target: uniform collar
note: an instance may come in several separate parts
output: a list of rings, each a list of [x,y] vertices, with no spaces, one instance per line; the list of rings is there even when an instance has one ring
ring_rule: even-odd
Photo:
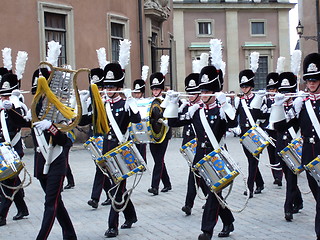
[[[217,105],[215,101],[214,103],[212,103],[208,105],[204,104],[204,108],[207,109],[212,109],[216,107],[217,107]]]
[[[254,94],[252,93],[248,94],[250,95],[245,95],[240,99],[250,99],[254,97]]]
[[[119,96],[118,96],[114,98],[108,98],[107,101],[111,103],[115,103],[121,100],[122,98]]]
[[[310,93],[309,98],[309,99],[313,101],[320,100],[320,94],[314,94]]]

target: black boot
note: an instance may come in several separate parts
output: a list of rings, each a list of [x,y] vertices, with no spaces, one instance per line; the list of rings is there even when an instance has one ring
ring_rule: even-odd
[[[221,231],[218,235],[218,237],[228,237],[230,233],[234,231],[234,226],[232,222],[230,225],[224,225],[222,230]]]

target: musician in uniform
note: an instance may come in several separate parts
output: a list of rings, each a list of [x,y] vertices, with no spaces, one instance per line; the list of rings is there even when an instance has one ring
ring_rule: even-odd
[[[119,63],[108,63],[104,69],[104,80],[103,85],[107,92],[106,105],[108,120],[110,131],[104,137],[102,154],[104,154],[117,147],[122,140],[118,138],[123,138],[128,128],[129,122],[138,123],[142,121],[135,101],[131,95],[131,90],[124,93],[127,99],[126,100],[122,99],[119,92],[123,87],[125,75]],[[116,237],[118,234],[119,216],[119,212],[112,207],[111,206],[110,210],[108,223],[109,227],[104,235],[108,238]],[[123,229],[131,228],[132,224],[136,222],[137,218],[134,206],[131,200],[127,199],[128,195],[123,198],[128,201],[123,211],[125,219],[125,223],[120,227]],[[117,192],[115,188],[110,192],[115,197],[115,201],[119,202],[121,201],[126,190],[126,179],[120,182]],[[115,207],[121,208],[125,206],[115,204]],[[108,110],[109,106],[112,116],[108,114]],[[114,118],[114,123],[109,119]],[[118,132],[119,128],[121,133]],[[118,126],[112,125],[117,124]]]
[[[241,98],[240,102],[236,106],[237,109],[236,116],[238,116],[241,133],[241,137],[251,128],[250,124],[249,119],[242,105],[244,100],[249,109],[250,105],[255,96],[255,94],[251,92],[254,87],[254,79],[255,73],[250,69],[244,69],[239,74],[239,82],[241,90],[244,95]],[[264,188],[264,182],[258,166],[258,161],[243,145],[243,149],[248,161],[248,177],[247,182],[248,188],[250,192],[245,191],[244,194],[245,195],[249,194],[249,197],[252,198],[254,193],[256,194],[260,194]],[[251,109],[250,108],[250,112],[255,122],[260,114],[255,113],[258,112]],[[256,189],[254,192],[254,183],[256,183]]]
[[[178,127],[183,125],[182,138],[183,136],[182,145],[184,145],[196,137],[196,135],[193,124],[185,125],[182,120],[190,120],[190,119],[187,113],[190,107],[196,104],[201,105],[203,104],[201,100],[199,86],[199,79],[200,73],[190,73],[185,79],[185,90],[190,96],[188,97],[188,101],[181,102],[179,109],[179,120],[174,124],[174,119],[170,119],[170,127]],[[187,186],[187,192],[185,200],[185,204],[182,208],[182,210],[187,216],[191,215],[191,211],[193,207],[195,198],[197,194],[197,190],[195,186],[195,178],[197,181],[197,185],[201,187],[202,191],[206,194],[207,189],[200,180],[201,179],[194,174],[189,167],[189,172]],[[193,166],[195,163],[193,161]]]
[[[154,160],[154,166],[152,174],[151,188],[148,189],[148,192],[154,195],[158,195],[159,191],[160,179],[164,186],[161,192],[167,192],[172,189],[172,187],[165,163],[165,155],[168,145],[169,141],[171,138],[172,132],[170,128],[167,133],[163,142],[159,143],[149,143],[151,154]],[[156,72],[150,75],[150,87],[152,91],[153,98],[158,98],[163,100],[162,93],[164,89],[164,85],[165,77],[162,72]],[[160,123],[154,123],[157,124],[162,124]]]
[[[63,239],[75,240],[77,237],[71,220],[62,200],[61,194],[63,187],[63,183],[66,175],[67,165],[66,149],[65,147],[68,141],[68,136],[59,130],[51,120],[44,119],[44,120],[33,123],[32,134],[34,142],[35,153],[34,160],[34,176],[38,179],[45,194],[44,212],[40,230],[36,239],[39,240],[47,239],[53,226],[56,217],[62,229]],[[47,78],[49,77],[49,73],[46,68],[41,68],[34,71],[32,82],[32,94],[36,93],[39,77],[40,76]],[[48,163],[41,151],[44,146],[48,146],[49,142],[51,142],[53,147],[52,162]],[[36,115],[38,115],[42,108],[43,97],[42,99],[41,97],[36,107]],[[44,136],[44,138],[37,138],[39,134]],[[31,128],[31,124],[29,121],[29,125]]]
[[[24,155],[21,137],[21,133],[20,133],[22,125],[17,122],[16,120],[18,113],[21,116],[25,116],[26,114],[20,104],[20,100],[14,101],[9,99],[9,98],[13,90],[18,89],[18,83],[17,74],[9,73],[6,68],[0,68],[0,94],[2,102],[1,117],[1,142],[9,142],[14,149],[18,154],[21,159]],[[12,200],[5,197],[5,195],[11,198],[15,190],[3,186],[3,193],[1,193],[0,204],[0,226],[6,225],[6,218],[10,207],[12,203]],[[13,218],[13,220],[19,220],[29,215],[28,209],[24,199],[25,194],[23,188],[20,188],[14,196],[13,201],[14,202],[18,211],[18,212]],[[9,178],[1,182],[3,184],[10,187],[17,187],[22,183],[18,175],[12,178]]]
[[[198,139],[194,163],[200,162],[199,161],[215,149],[210,140],[208,132],[212,131],[217,141],[220,142],[229,127],[234,127],[238,123],[234,121],[235,115],[235,111],[229,103],[227,103],[225,94],[221,92],[222,93],[217,93],[217,97],[213,96],[202,96],[203,106],[196,104],[190,107],[187,113],[189,117],[185,117],[185,120],[178,120],[187,124],[193,124]],[[223,230],[217,235],[220,237],[225,237],[229,236],[230,232],[234,231],[234,218],[232,212],[227,208],[222,208],[216,196],[207,188],[208,195],[202,217],[201,229],[203,233],[199,235],[198,240],[207,240],[212,238],[214,228],[217,222],[219,215],[223,223]],[[201,69],[199,80],[200,78],[199,89],[201,90],[201,94],[213,94],[221,91],[223,82],[221,78],[222,74],[219,74],[217,70],[214,66],[207,66]],[[205,129],[201,119],[200,111],[204,110],[205,120],[209,122],[210,129]],[[175,125],[177,120],[178,119],[173,119],[169,118],[169,127],[173,120]],[[171,102],[176,103],[179,101],[173,96]],[[167,107],[164,115],[166,115],[169,109],[174,109]],[[218,194],[222,199],[221,191]]]
[[[105,201],[100,204],[104,206],[112,204],[111,203],[111,201],[107,193],[111,187],[111,181],[109,177],[104,174],[103,173],[97,165],[96,164],[96,168],[95,175],[93,185],[92,187],[91,198],[87,203],[93,208],[98,208],[100,197],[103,189],[105,192],[107,197]],[[103,85],[104,73],[103,69],[99,68],[95,68],[90,70],[89,78],[89,82],[92,84],[96,84],[100,90],[103,90]],[[88,107],[86,102],[89,95],[85,98],[85,94],[82,94],[82,107],[84,108],[83,112],[83,116],[81,121],[79,125],[85,125],[91,123],[91,115],[87,115],[87,114],[91,114],[92,106],[90,103]],[[89,116],[89,122],[84,119]],[[89,93],[84,92],[87,94]]]
[[[280,161],[279,156],[276,151],[276,148],[271,143],[267,148],[268,153],[269,161],[272,166],[276,166],[271,169],[274,180],[273,184],[280,186],[282,186],[282,181],[283,173],[281,169],[279,170],[274,168],[279,168]],[[262,106],[262,110],[265,116],[265,121],[259,126],[262,128],[266,131],[271,138],[276,140],[277,138],[277,133],[274,129],[270,129],[269,122],[270,113],[271,109],[271,106],[274,102],[274,96],[273,94],[269,94],[264,97]],[[267,75],[266,80],[266,90],[268,93],[272,93],[276,94],[278,92],[279,80],[279,74],[276,72],[271,72]]]
[[[275,105],[279,106],[283,105],[285,112],[286,119],[286,123],[284,127],[280,124],[275,123],[274,127],[277,132],[276,152],[279,152],[285,148],[293,139],[297,137],[297,133],[299,129],[299,125],[295,110],[293,104],[293,99],[290,97],[288,97],[285,102],[275,100],[274,106]],[[303,202],[302,198],[301,193],[297,184],[298,179],[297,175],[293,173],[282,159],[278,156],[286,181],[286,195],[284,207],[285,219],[290,222],[292,221],[293,217],[293,213],[297,213],[303,206]],[[286,94],[295,93],[297,88],[297,77],[291,72],[284,72],[279,75],[279,93]],[[274,121],[271,117],[269,121]]]
[[[319,125],[320,111],[319,113],[320,105],[320,53],[311,53],[305,57],[303,64],[303,78],[305,81],[309,93],[309,97],[304,98],[303,101],[294,101],[294,108],[297,115],[303,141],[302,154],[302,167],[308,164],[320,154],[320,138],[319,136],[320,132]],[[320,188],[313,176],[307,171],[307,177],[308,183],[316,203],[315,231],[318,240],[320,240]],[[286,119],[284,108],[281,103],[272,107],[271,115],[275,115],[271,119],[280,127],[288,125]],[[276,95],[276,100],[280,103],[286,102],[286,97],[283,95]]]

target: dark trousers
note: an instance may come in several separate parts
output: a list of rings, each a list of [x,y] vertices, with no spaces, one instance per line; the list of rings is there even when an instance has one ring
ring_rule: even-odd
[[[75,185],[75,183],[71,168],[69,163],[68,162],[67,169],[66,177],[67,179],[67,184],[74,185]]]
[[[279,164],[279,158],[277,156],[276,148],[270,144],[267,148],[269,159],[270,164],[273,165]],[[282,170],[271,169],[274,180],[278,179],[282,182],[283,174]],[[278,168],[280,168],[280,166],[275,167]]]
[[[24,190],[21,188],[15,195],[13,200],[16,206],[18,213],[22,212],[27,214],[28,210],[28,209],[26,204],[24,200]],[[6,198],[2,192],[1,194],[0,213],[0,217],[6,218],[9,211],[9,209],[12,203],[12,201]],[[14,177],[16,178],[11,179],[7,179],[1,182],[4,184],[11,187],[15,187],[19,185],[21,182],[19,176]],[[4,187],[3,188],[4,192],[6,195],[11,197],[13,194],[14,190]]]
[[[63,203],[61,196],[61,191],[63,186],[64,176],[55,175],[49,176],[43,178],[39,178],[41,186],[45,193],[44,213],[41,228],[36,239],[39,240],[43,240],[47,239],[54,223],[56,217],[62,229],[63,239],[77,239],[75,231],[73,225],[66,209]]]
[[[107,196],[107,200],[108,199],[108,195],[107,193],[109,190],[111,186],[111,182],[108,176],[104,175],[98,166],[96,166],[96,171],[92,189],[91,198],[92,199],[96,200],[99,202],[102,191],[102,189],[104,190]]]
[[[170,187],[171,185],[170,179],[168,174],[164,160],[165,155],[169,140],[165,139],[162,143],[158,144],[156,144],[150,143],[150,151],[154,160],[154,165],[152,177],[151,187],[154,188],[158,189],[159,188],[160,180],[161,179],[164,186],[165,187]]]
[[[137,219],[136,212],[133,204],[131,200],[129,198],[129,200],[126,207],[123,212],[126,221],[127,220],[132,220]],[[108,224],[109,224],[109,228],[118,228],[119,222],[119,212],[115,211],[113,207],[111,207],[110,210]],[[120,182],[119,189],[116,191],[117,188],[114,188],[111,192],[113,197],[114,195],[117,202],[123,201],[122,200],[123,193],[126,191],[126,180],[124,180]],[[115,206],[119,209],[123,207],[123,205],[118,206],[118,205]],[[123,198],[127,199],[128,195],[127,195]]]
[[[258,166],[259,161],[243,146],[243,149],[248,161],[248,175],[247,184],[250,192],[253,192],[254,187],[254,183],[256,183],[256,187],[262,187],[264,184],[264,182]]]
[[[234,222],[234,218],[232,212],[227,208],[223,209],[219,203],[217,198],[216,197],[212,192],[208,191],[208,197],[206,201],[205,208],[203,213],[202,218],[201,230],[206,233],[210,234],[212,237],[214,228],[218,220],[219,215],[224,225],[229,225]],[[218,195],[222,198],[221,191]]]
[[[136,146],[142,157],[147,164],[146,152],[146,148],[147,144],[136,144]]]
[[[291,171],[283,161],[281,161],[282,168],[285,176],[286,182],[286,197],[284,205],[284,212],[287,213],[292,213],[293,211],[293,207],[301,205],[303,202],[302,196],[299,188],[297,182],[298,176]]]

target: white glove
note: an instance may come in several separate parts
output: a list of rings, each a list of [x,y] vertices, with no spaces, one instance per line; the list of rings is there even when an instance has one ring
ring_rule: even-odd
[[[44,119],[44,120],[36,122],[33,124],[34,126],[35,127],[41,131],[42,131],[46,130],[50,128],[52,124],[52,122],[46,119]]]
[[[216,99],[217,99],[221,106],[225,104],[226,102],[226,94],[222,92],[219,92],[214,95],[216,95]]]
[[[308,93],[305,92],[301,90],[297,93],[297,97],[299,97],[304,98],[308,96]]]
[[[137,103],[135,99],[132,97],[130,97],[126,99],[125,106],[124,105],[126,112],[130,107],[131,109],[134,114],[138,113],[139,110],[138,109]]]
[[[16,89],[12,91],[11,94],[13,96],[21,97],[20,96],[21,92],[19,91],[21,90]]]
[[[123,93],[126,98],[127,99],[132,98],[132,93],[131,89],[123,89]]]
[[[79,91],[79,93],[81,101],[82,102],[86,101],[89,97],[90,96],[90,92],[87,90],[83,90]]]
[[[183,110],[188,104],[187,100],[183,99],[181,99],[182,104],[179,106],[178,113],[181,113]]]
[[[4,100],[3,103],[3,108],[6,109],[11,109],[12,107],[12,102],[8,100]]]
[[[27,113],[23,118],[27,121],[31,121],[32,120],[32,116],[30,108]]]
[[[277,93],[275,96],[274,100],[274,104],[272,105],[278,106],[282,106],[284,102],[288,100],[288,97],[285,97],[285,95],[281,93]]]
[[[263,98],[265,96],[266,92],[265,90],[259,90],[255,95],[253,99],[250,104],[250,107],[253,109],[260,109],[262,104]]]
[[[190,106],[188,110],[188,115],[189,113],[190,118],[192,118],[194,114],[200,107],[200,105],[199,104],[195,104],[191,106]]]

